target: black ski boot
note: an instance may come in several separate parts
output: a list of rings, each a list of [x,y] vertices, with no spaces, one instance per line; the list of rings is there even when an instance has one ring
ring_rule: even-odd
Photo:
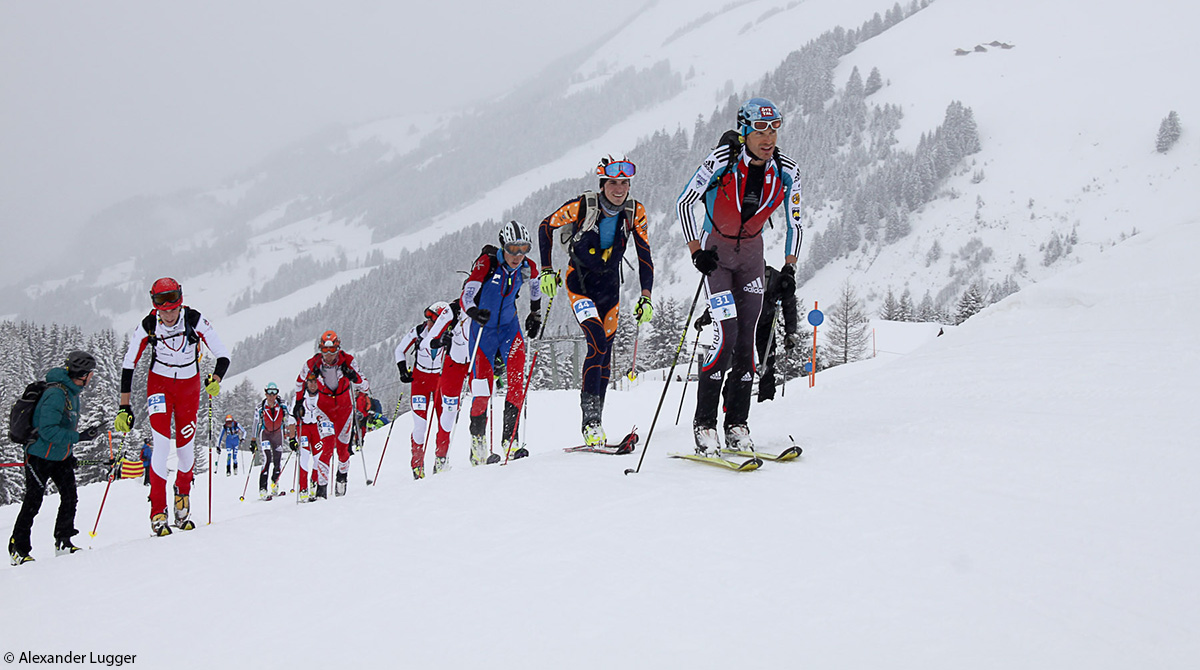
[[[346,493],[348,482],[348,474],[340,471],[336,476],[334,491],[336,497],[344,496]]]
[[[81,550],[81,548],[74,546],[70,538],[60,538],[55,540],[55,555],[60,556],[68,554],[72,554]]]
[[[606,437],[602,425],[602,419],[604,400],[603,396],[581,391],[582,431],[585,445],[593,447],[606,445]]]
[[[16,548],[16,543],[15,538],[10,538],[9,547],[9,552],[11,565],[15,566],[34,561],[28,550],[23,551]]]

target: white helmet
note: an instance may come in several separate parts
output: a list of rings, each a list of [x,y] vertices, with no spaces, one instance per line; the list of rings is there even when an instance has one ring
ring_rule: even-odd
[[[523,224],[515,220],[511,220],[502,228],[499,234],[499,240],[502,248],[512,244],[524,244],[531,245],[532,241],[528,231]]]

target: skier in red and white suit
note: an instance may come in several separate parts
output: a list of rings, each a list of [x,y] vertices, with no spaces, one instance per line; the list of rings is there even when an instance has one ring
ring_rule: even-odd
[[[424,314],[426,320],[409,330],[395,349],[395,358],[401,382],[411,384],[410,401],[413,417],[411,465],[414,479],[424,478],[425,448],[429,413],[439,402],[438,393],[439,381],[451,329],[456,319],[456,313],[447,302],[436,302],[427,307]],[[449,444],[449,430],[439,425],[436,442],[434,474],[446,469]],[[414,369],[410,372],[407,361],[407,355],[414,350],[415,354]]]
[[[323,442],[327,439],[333,442],[333,424],[319,407],[320,397],[318,379],[315,374],[309,374],[306,379],[305,390],[297,395],[295,405],[303,405],[303,411],[293,411],[299,416],[297,434],[299,453],[300,479],[298,495],[301,502],[310,502],[327,497],[327,486],[318,481],[317,457],[321,452]],[[328,475],[328,469],[326,469],[326,482]],[[312,486],[311,490],[309,484],[311,480]]]
[[[151,530],[157,535],[170,535],[167,517],[166,483],[168,450],[171,446],[172,419],[175,427],[174,445],[178,460],[175,482],[175,526],[188,531],[195,526],[190,520],[190,490],[193,479],[194,452],[192,444],[196,430],[196,419],[202,388],[210,397],[219,394],[219,383],[229,367],[229,353],[208,320],[196,310],[183,305],[182,288],[176,280],[165,276],[154,283],[151,290],[153,309],[130,334],[128,349],[124,358],[120,390],[120,408],[113,426],[117,432],[126,433],[133,427],[135,420],[130,397],[135,368],[143,353],[150,349],[151,361],[147,385],[147,409],[154,441],[150,475]],[[214,372],[201,382],[199,359],[201,342],[217,357]]]
[[[319,486],[328,485],[333,453],[336,447],[339,463],[334,490],[337,496],[344,495],[347,488],[349,464],[349,444],[353,427],[353,385],[369,393],[369,383],[355,365],[353,356],[342,351],[337,333],[330,330],[324,332],[318,341],[319,353],[306,361],[297,378],[295,391],[298,398],[304,392],[305,382],[311,372],[317,377],[318,391],[318,406],[333,424],[333,439],[323,439],[317,466]],[[295,410],[297,420],[303,420],[304,403],[297,403]]]

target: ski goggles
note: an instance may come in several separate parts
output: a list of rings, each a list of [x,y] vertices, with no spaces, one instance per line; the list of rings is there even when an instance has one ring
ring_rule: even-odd
[[[276,389],[270,389],[265,391],[265,394],[268,395],[277,396],[280,392]]]
[[[614,161],[602,166],[598,168],[598,173],[602,176],[608,178],[633,178],[636,172],[636,167],[631,161]]]
[[[750,127],[755,131],[765,131],[769,129],[774,129],[778,130],[782,125],[782,119],[776,119],[774,120],[757,120],[750,122]]]
[[[530,242],[512,242],[514,243],[505,244],[503,248],[506,253],[516,256],[517,255],[527,255],[531,250],[532,246]]]
[[[340,350],[340,346],[333,344],[323,344],[319,346],[320,353],[336,353]]]
[[[182,300],[182,290],[172,290],[163,292],[152,294],[152,301],[155,306],[169,309],[179,305]]]

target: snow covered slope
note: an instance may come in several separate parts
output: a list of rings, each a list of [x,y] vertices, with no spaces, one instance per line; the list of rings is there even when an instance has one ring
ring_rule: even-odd
[[[33,565],[0,569],[0,590],[11,611],[1,651],[137,653],[139,667],[195,668],[402,665],[406,667],[989,668],[1191,668],[1200,656],[1200,594],[1196,436],[1195,383],[1200,367],[1194,348],[1200,273],[1189,257],[1200,244],[1200,219],[1159,226],[987,309],[965,324],[918,347],[879,345],[893,354],[821,373],[815,388],[789,383],[785,397],[752,407],[751,426],[761,445],[778,445],[791,433],[806,447],[802,460],[740,475],[665,458],[666,452],[690,450],[690,428],[672,426],[679,385],[672,386],[640,475],[621,476],[637,459],[560,452],[579,427],[574,393],[538,391],[529,399],[529,460],[473,469],[466,462],[466,434],[456,435],[450,472],[417,483],[408,479],[405,418],[392,434],[377,487],[363,487],[363,464],[352,463],[349,495],[320,504],[238,502],[244,479],[216,477],[211,526],[202,475],[193,498],[199,530],[162,539],[149,537],[144,488],[130,481],[113,484],[97,538],[79,537],[88,552],[54,559],[49,535],[56,498],[50,497],[37,521]],[[607,430],[648,429],[662,383],[646,380],[635,389],[610,395]],[[91,485],[82,494],[77,527],[89,531],[104,487]],[[387,433],[369,436],[366,462],[372,477]],[[12,523],[16,508],[0,508],[0,525]]]

